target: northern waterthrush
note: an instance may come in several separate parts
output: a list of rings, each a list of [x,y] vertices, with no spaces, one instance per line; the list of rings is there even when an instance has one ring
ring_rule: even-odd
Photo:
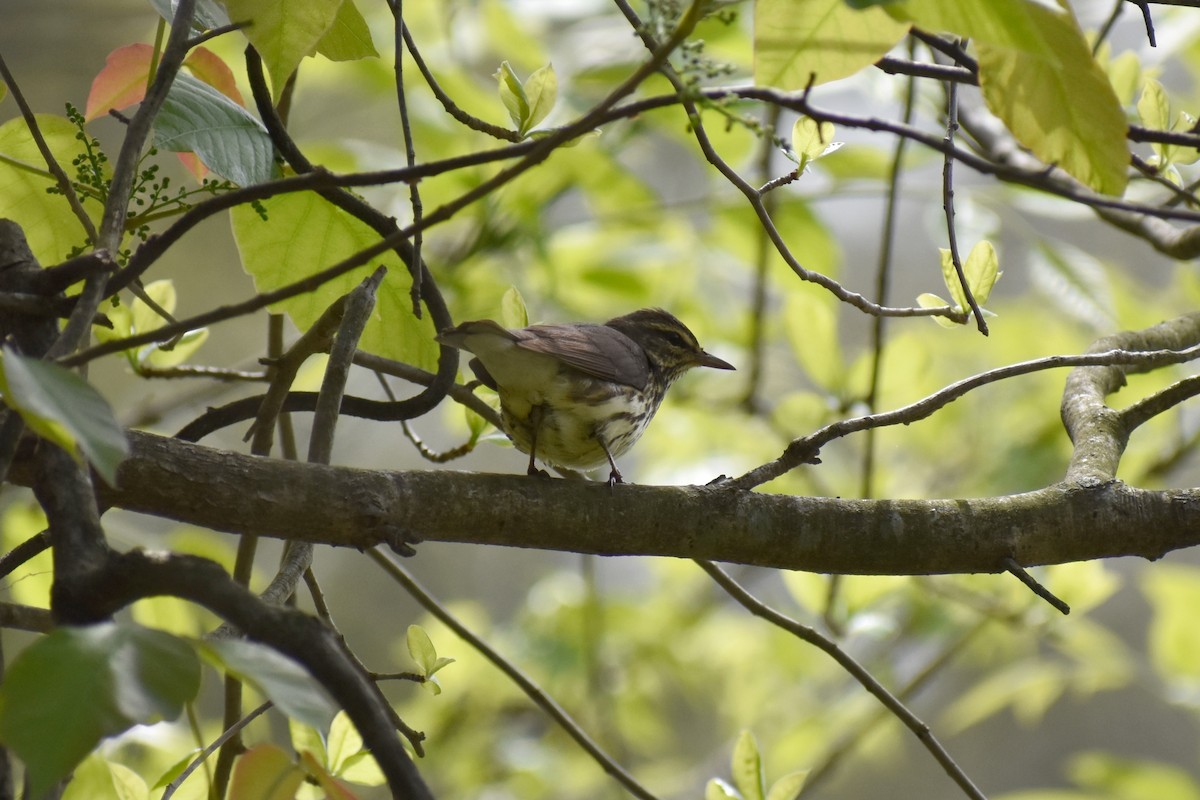
[[[615,460],[639,439],[672,383],[688,369],[700,366],[731,370],[735,367],[703,350],[690,330],[670,313],[660,309],[644,309],[597,324],[543,324],[510,331],[492,320],[468,321],[439,333],[438,342],[474,353],[470,367],[481,382],[499,393],[504,430],[519,450],[530,455],[528,474],[540,474],[535,464],[537,458],[560,467],[587,469],[609,463],[609,485],[623,481]]]

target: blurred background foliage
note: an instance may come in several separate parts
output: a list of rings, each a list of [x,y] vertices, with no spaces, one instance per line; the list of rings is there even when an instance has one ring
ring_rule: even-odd
[[[457,320],[499,316],[505,291],[517,286],[534,321],[600,320],[643,306],[666,306],[740,372],[691,375],[670,395],[624,471],[637,483],[690,483],[738,473],[777,456],[788,442],[828,422],[869,410],[872,320],[794,276],[766,247],[752,211],[699,153],[682,110],[668,106],[607,127],[426,234],[423,250]],[[777,609],[828,632],[926,720],[988,796],[1010,800],[1200,798],[1200,568],[1193,552],[1152,564],[1123,560],[1052,567],[1035,572],[1074,611],[1064,618],[1008,576],[833,577],[742,569],[734,574]],[[724,777],[740,730],[754,732],[770,781],[794,770],[812,770],[803,797],[956,797],[957,791],[914,739],[830,659],[735,606],[690,562],[504,552],[429,543],[407,565],[468,626],[526,671],[660,798],[700,798],[710,777]],[[999,183],[959,168],[956,196],[960,242],[994,241],[1004,274],[989,301],[991,336],[914,319],[887,321],[874,408],[893,409],[985,369],[1045,355],[1082,352],[1097,336],[1158,322],[1196,308],[1200,292],[1194,264],[1172,262],[1065,201]],[[440,672],[440,695],[403,685],[388,689],[406,722],[428,734],[420,768],[440,797],[523,800],[622,797],[625,793],[507,679],[358,554],[321,552],[316,565],[336,620],[373,670],[411,670],[403,632],[416,621],[455,663]],[[1057,414],[1064,372],[1045,372],[987,386],[915,425],[877,431],[869,475],[864,436],[838,441],[822,453],[823,463],[775,480],[766,490],[804,495],[922,498],[1004,495],[1060,480],[1070,448]],[[440,86],[469,114],[509,127],[493,74],[507,60],[520,78],[553,63],[560,94],[547,126],[567,122],[606,93],[646,56],[623,18],[605,1],[459,0],[405,4],[405,20]],[[841,147],[772,195],[777,226],[803,264],[869,296],[878,264],[895,141],[885,134],[839,128]],[[359,2],[383,58],[341,63],[307,58],[300,71],[289,128],[312,160],[339,171],[384,169],[405,163],[393,93],[390,18],[382,4]],[[147,5],[114,0],[82,7],[37,0],[6,0],[0,47],[37,110],[55,113],[82,102],[107,50],[153,37],[155,17]],[[1155,6],[1159,46],[1148,47],[1138,13],[1128,8],[1104,44],[1131,121],[1147,75],[1163,81],[1174,109],[1199,106],[1200,11]],[[913,305],[918,293],[943,291],[937,248],[944,243],[939,156],[910,145],[901,162],[890,305]],[[193,313],[250,293],[227,227],[210,223],[167,258],[160,277],[174,280],[181,312]],[[125,421],[170,433],[204,406],[242,391],[223,385],[150,385],[112,357],[93,374]],[[1195,409],[1183,406],[1139,430],[1122,462],[1121,479],[1146,488],[1197,485]],[[751,4],[736,4],[701,26],[680,68],[703,83],[743,82],[751,72]],[[704,122],[718,152],[757,186],[782,176],[793,166],[741,118],[763,124],[761,109],[747,102],[704,111]],[[433,161],[497,146],[448,117],[408,59],[404,73],[418,158]],[[194,743],[184,723],[165,723],[105,744],[102,758],[131,768],[151,784]],[[863,116],[900,117],[908,79],[868,70],[814,91],[814,103]],[[229,538],[116,512],[106,518],[119,546],[166,546],[231,562]],[[347,419],[335,462],[392,469],[424,466],[398,432]],[[264,350],[261,319],[216,328],[195,359],[218,366],[245,366]],[[190,635],[212,629],[214,619],[179,601],[153,600],[132,609],[139,622]],[[454,171],[419,184],[426,210],[438,207],[497,172],[490,165]],[[468,437],[464,411],[450,403],[413,425],[435,447],[451,447]],[[46,607],[50,558],[44,555],[7,581],[8,600]],[[0,497],[5,550],[41,529],[29,497]],[[933,82],[915,81],[915,125],[940,136],[944,90]],[[524,457],[487,441],[452,468],[519,472]],[[405,186],[385,186],[361,194],[404,224],[412,219]],[[1114,401],[1119,406],[1180,378],[1183,367],[1136,377]],[[286,725],[269,715],[249,727],[249,740],[286,740]],[[1085,30],[1098,31],[1113,3],[1075,3]],[[240,74],[240,42],[228,35],[209,44]],[[103,118],[88,128],[105,143],[116,142],[117,122]],[[195,724],[204,742],[220,733],[207,710]],[[208,674],[200,708],[216,705],[218,681]],[[757,321],[752,300],[761,273],[766,302]],[[17,651],[29,637],[6,631],[5,651]],[[651,79],[642,95],[669,93],[665,80]],[[203,797],[200,777],[175,796]],[[267,547],[259,562],[265,576],[278,553]],[[761,371],[749,369],[754,347],[761,347]],[[238,431],[213,442],[236,447]]]

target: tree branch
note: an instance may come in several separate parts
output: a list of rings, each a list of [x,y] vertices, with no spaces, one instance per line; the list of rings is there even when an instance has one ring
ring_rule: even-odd
[[[118,489],[101,489],[103,503],[218,530],[358,548],[422,539],[601,554],[696,558],[825,573],[862,574],[917,574],[1002,572],[1009,558],[1024,567],[1123,556],[1157,559],[1170,551],[1200,544],[1200,490],[1143,491],[1114,481],[1091,487],[1065,482],[1031,492],[995,498],[914,500],[858,500],[759,494],[719,485],[703,487],[621,486],[612,494],[603,483],[440,471],[390,472],[294,463],[227,452],[131,431],[132,454],[120,468]],[[30,476],[25,459],[17,459],[13,479],[25,484]]]

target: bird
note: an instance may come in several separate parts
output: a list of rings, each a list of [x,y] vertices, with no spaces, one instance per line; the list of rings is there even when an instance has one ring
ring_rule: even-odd
[[[511,330],[490,319],[467,321],[438,333],[437,342],[474,354],[468,365],[482,384],[498,392],[504,431],[519,451],[529,455],[528,475],[547,475],[535,466],[538,459],[555,466],[587,470],[609,463],[609,487],[624,480],[615,460],[639,439],[674,381],[693,366],[732,370],[736,367],[704,351],[691,331],[673,315],[661,308],[648,308],[611,319],[604,323],[539,324]]]

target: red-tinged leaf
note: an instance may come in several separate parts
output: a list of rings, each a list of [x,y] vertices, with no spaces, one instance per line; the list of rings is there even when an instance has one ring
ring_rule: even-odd
[[[310,751],[303,751],[300,755],[301,764],[306,770],[311,778],[325,791],[327,800],[357,800],[357,796],[344,784],[333,776],[325,767],[321,765],[316,757]]]
[[[86,103],[85,117],[88,121],[107,114],[110,109],[120,110],[139,102],[143,99],[147,85],[153,49],[149,44],[132,44],[114,50],[107,56],[105,65],[93,81]]]
[[[243,107],[246,105],[243,96],[238,88],[234,74],[227,64],[218,55],[203,47],[196,47],[188,56],[184,64],[194,76],[216,89]]]
[[[195,177],[197,181],[203,181],[208,175],[210,171],[195,153],[191,152],[181,152],[176,154],[184,167]]]
[[[228,797],[244,800],[292,800],[306,777],[304,771],[295,764],[287,753],[275,745],[264,744],[252,748],[237,759],[233,769]]]

